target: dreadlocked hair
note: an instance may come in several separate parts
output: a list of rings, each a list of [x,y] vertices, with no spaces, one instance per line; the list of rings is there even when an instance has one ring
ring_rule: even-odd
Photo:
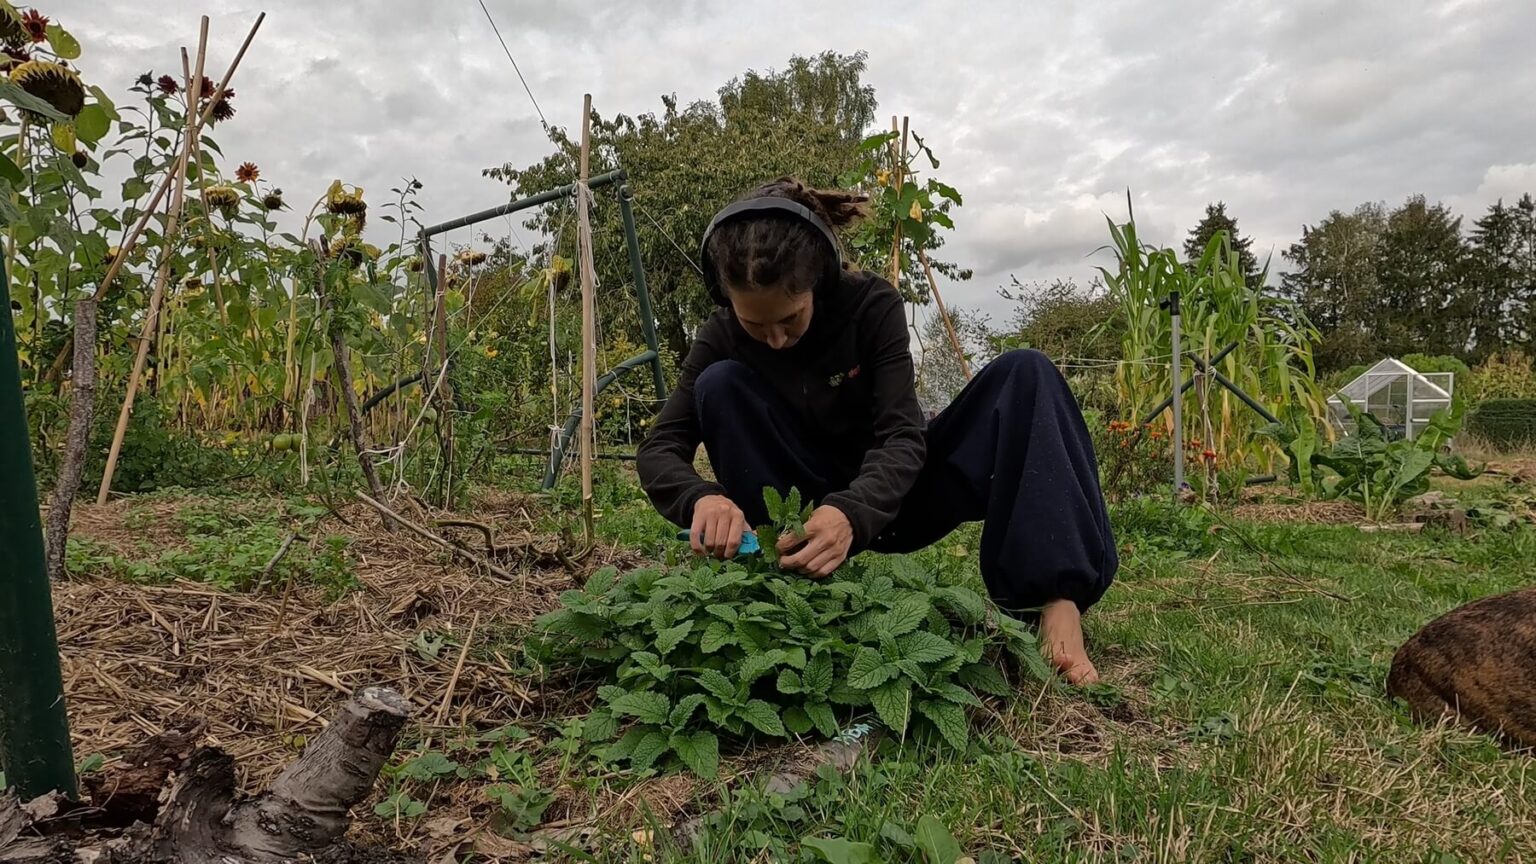
[[[815,288],[827,269],[825,242],[816,228],[791,214],[767,211],[734,219],[717,227],[708,240],[708,258],[715,270],[716,283],[733,291],[751,291],[780,287],[795,295]],[[808,209],[836,232],[857,222],[866,213],[868,197],[847,191],[817,189],[787,175],[760,186],[736,200],[748,200],[772,197],[790,200]]]

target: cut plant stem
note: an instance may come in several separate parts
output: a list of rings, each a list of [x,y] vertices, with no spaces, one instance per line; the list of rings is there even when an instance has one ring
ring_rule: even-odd
[[[70,419],[63,462],[54,490],[49,511],[46,541],[48,575],[52,581],[66,577],[66,555],[70,517],[85,465],[95,406],[97,306],[93,299],[85,298],[76,303],[75,316],[73,389]]]

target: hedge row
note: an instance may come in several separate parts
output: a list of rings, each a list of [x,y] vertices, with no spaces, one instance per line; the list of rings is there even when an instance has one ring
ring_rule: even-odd
[[[1495,399],[1481,402],[1469,416],[1467,427],[1469,432],[1495,446],[1506,448],[1517,448],[1536,444],[1536,399]]]

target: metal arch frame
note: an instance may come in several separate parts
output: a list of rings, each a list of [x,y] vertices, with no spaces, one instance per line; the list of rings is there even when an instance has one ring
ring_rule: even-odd
[[[625,374],[647,364],[651,367],[654,387],[658,400],[665,400],[667,392],[660,354],[655,318],[642,262],[632,205],[633,193],[629,186],[627,173],[623,168],[591,178],[588,187],[594,190],[610,186],[617,186],[619,204],[632,275],[635,284],[643,334],[648,349],[618,364],[598,378],[595,391],[599,394]],[[434,297],[438,289],[439,279],[432,252],[431,239],[438,235],[573,196],[578,184],[573,183],[424,228],[417,234],[429,290]],[[566,454],[566,448],[574,436],[581,418],[581,409],[579,405],[572,411],[551,448],[542,485],[545,490],[554,489]]]

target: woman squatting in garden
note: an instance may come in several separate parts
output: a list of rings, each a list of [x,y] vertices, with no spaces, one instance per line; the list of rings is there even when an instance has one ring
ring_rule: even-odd
[[[750,192],[715,216],[702,241],[701,264],[706,285],[719,309],[702,325],[652,432],[639,448],[638,469],[644,489],[661,514],[690,532],[695,553],[734,557],[744,531],[768,522],[762,491],[798,489],[817,505],[802,534],[778,539],[784,569],[824,578],[860,550],[908,554],[938,541],[966,522],[983,521],[979,568],[993,600],[1005,611],[1039,610],[1040,642],[1053,664],[1073,683],[1092,683],[1099,677],[1085,649],[1080,615],[1105,593],[1117,568],[1117,556],[1087,426],[1065,380],[1050,360],[1036,350],[1009,351],[985,365],[946,410],[926,422],[917,397],[903,300],[888,280],[844,265],[835,231],[862,216],[864,197],[811,189],[792,178],[782,178]],[[698,445],[704,445],[716,482],[704,481],[693,467]]]

